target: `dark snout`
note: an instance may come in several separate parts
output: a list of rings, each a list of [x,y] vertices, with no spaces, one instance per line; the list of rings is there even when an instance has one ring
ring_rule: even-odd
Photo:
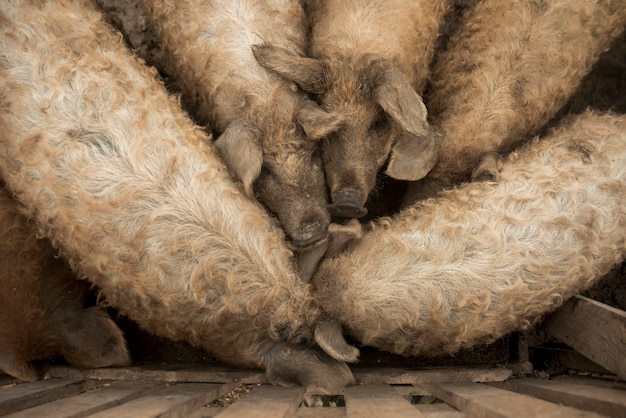
[[[333,197],[333,202],[327,207],[331,215],[336,217],[355,218],[359,218],[365,216],[368,212],[367,208],[365,208],[361,202],[365,200],[362,196],[361,193],[354,189],[350,188],[345,188],[339,190]]]
[[[291,237],[291,241],[294,247],[298,248],[302,248],[310,246],[328,238],[328,222],[312,221],[310,222],[303,222],[300,227]]]

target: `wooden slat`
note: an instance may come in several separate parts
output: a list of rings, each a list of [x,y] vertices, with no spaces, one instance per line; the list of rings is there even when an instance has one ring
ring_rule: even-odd
[[[624,360],[626,351],[626,312],[614,308],[583,296],[577,295],[570,299],[560,308],[543,322],[543,328],[551,335],[576,350],[590,359],[623,379],[626,379],[626,361]]]
[[[436,403],[434,404],[422,404],[414,405],[415,408],[421,413],[424,418],[459,418],[463,417],[462,413],[450,406],[444,403]]]
[[[161,390],[153,392],[148,395],[106,410],[89,416],[95,418],[126,418],[163,417],[185,417],[192,412],[215,399],[219,396],[219,391],[220,385],[213,384],[193,383],[179,383]]]
[[[5,386],[15,384],[19,380],[5,374],[1,374],[3,375],[0,375],[0,388],[4,387]]]
[[[425,387],[430,393],[459,410],[467,417],[500,418],[546,417],[557,418],[588,417],[597,417],[601,416],[591,412],[578,410],[521,394],[511,392],[484,384],[476,383],[433,383]]]
[[[533,396],[553,402],[581,409],[593,411],[604,415],[618,417],[626,417],[626,391],[587,385],[583,385],[558,381],[551,381],[536,379],[517,379],[506,382],[493,383],[494,386],[500,387]]]
[[[346,411],[345,407],[299,407],[295,415],[295,418],[341,418],[346,417]]]
[[[374,418],[385,417],[421,417],[420,412],[416,409],[392,387],[388,385],[367,385],[363,386],[353,386],[344,388],[344,395],[346,407],[346,417],[359,417],[363,418],[370,417]]]
[[[22,383],[11,387],[0,389],[0,415],[4,415],[70,396],[111,382],[110,381],[49,379],[45,380],[27,383]]]
[[[220,367],[192,367],[178,365],[166,367],[140,366],[124,368],[108,368],[92,369],[80,371],[66,366],[60,366],[52,367],[49,372],[50,377],[80,379],[97,379],[120,380],[184,382],[195,383],[225,383],[234,381],[245,384],[264,384],[268,383],[263,372],[259,370],[240,369]]]
[[[123,381],[119,382],[114,382],[104,386],[93,389],[71,397],[57,400],[8,415],[12,418],[45,417],[56,417],[71,418],[84,417],[113,407],[143,396],[149,393],[160,389],[166,386],[167,382],[144,382]]]
[[[407,384],[418,385],[423,382],[483,382],[504,381],[512,376],[512,370],[505,368],[460,368],[413,370],[409,370],[394,368],[354,368],[353,373],[358,383],[363,384]]]
[[[300,387],[292,387],[286,388],[266,385],[262,385],[254,388],[250,393],[233,404],[227,407],[215,416],[221,418],[242,417],[249,418],[290,417],[294,416],[301,402],[304,395],[304,388]]]

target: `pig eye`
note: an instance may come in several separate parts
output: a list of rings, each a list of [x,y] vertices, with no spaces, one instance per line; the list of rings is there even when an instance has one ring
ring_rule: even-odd
[[[269,176],[273,175],[273,172],[270,166],[269,165],[264,163],[261,167],[260,175],[265,176]]]
[[[386,116],[384,114],[379,116],[378,116],[371,126],[370,125],[370,130],[373,131],[381,131],[387,129],[388,125],[388,121]]]

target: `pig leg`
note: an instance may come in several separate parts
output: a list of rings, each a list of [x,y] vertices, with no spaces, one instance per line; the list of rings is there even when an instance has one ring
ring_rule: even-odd
[[[29,382],[38,380],[43,377],[46,371],[39,368],[29,361],[19,359],[19,355],[15,351],[6,349],[5,347],[0,347],[0,369],[1,369],[8,374],[23,381]]]
[[[327,395],[340,394],[345,386],[357,384],[354,377],[346,363],[335,360],[320,350],[282,342],[274,344],[265,357],[267,378],[272,384],[280,386],[291,386],[300,385],[304,386],[308,394]],[[310,401],[311,397],[307,397],[305,401]]]
[[[63,341],[63,354],[66,360],[74,367],[78,369],[83,369],[116,366],[127,366],[131,364],[130,356],[127,350],[124,338],[121,331],[105,312],[95,307],[85,309],[73,309],[69,308],[60,316],[59,333]]]

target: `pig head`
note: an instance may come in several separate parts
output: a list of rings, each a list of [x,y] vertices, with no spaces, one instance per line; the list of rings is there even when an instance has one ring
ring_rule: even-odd
[[[277,91],[273,100],[275,104],[260,117],[248,116],[232,121],[214,143],[234,177],[241,181],[247,194],[255,198],[277,217],[295,250],[303,249],[327,239],[330,217],[327,207],[328,198],[319,143],[320,139],[339,127],[343,122],[342,118],[324,111],[313,101],[291,91]]]
[[[412,87],[406,76],[390,62],[368,55],[358,56],[353,58],[341,57],[321,60],[298,56],[278,47],[264,46],[255,50],[255,56],[261,65],[283,77],[296,83],[304,90],[316,95],[322,108],[331,114],[344,114],[345,121],[341,128],[331,132],[322,141],[321,148],[326,178],[331,200],[329,207],[331,215],[343,217],[362,217],[368,212],[365,207],[369,194],[375,188],[377,172],[386,166],[384,173],[399,180],[417,180],[425,176],[437,162],[436,132],[427,124],[427,110],[421,98]]]

